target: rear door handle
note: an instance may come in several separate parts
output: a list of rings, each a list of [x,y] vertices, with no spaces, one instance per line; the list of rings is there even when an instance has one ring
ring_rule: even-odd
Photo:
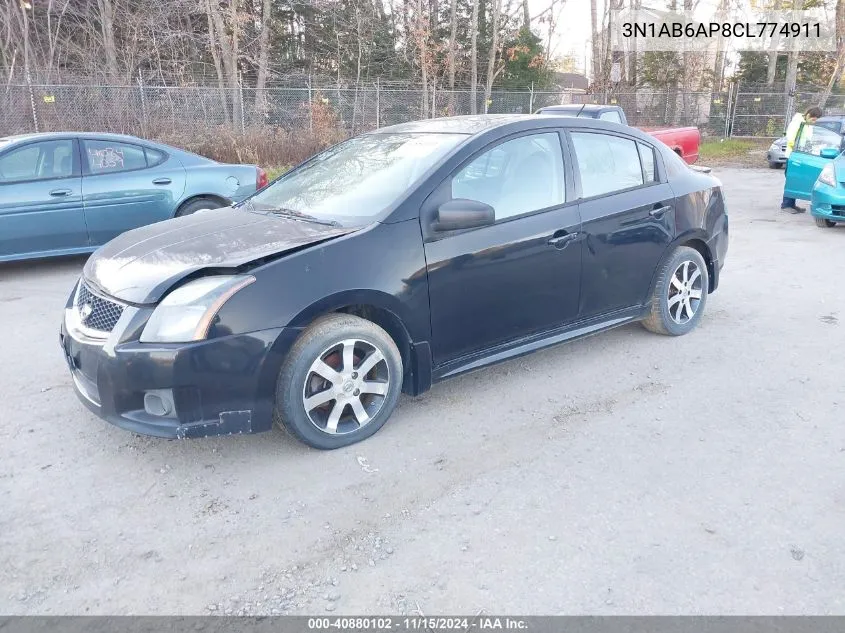
[[[49,192],[51,196],[58,197],[66,196],[71,195],[72,191],[73,190],[67,189],[56,189]]]
[[[660,218],[667,212],[672,210],[672,206],[668,205],[661,206],[657,206],[650,211],[649,215],[656,218]]]
[[[152,181],[153,184],[160,185],[165,185],[173,183],[171,182],[173,181],[169,178],[164,177],[160,178],[157,178]]]
[[[562,250],[570,243],[580,238],[580,234],[576,232],[572,233],[566,233],[558,230],[553,237],[549,239],[547,243],[557,249]]]

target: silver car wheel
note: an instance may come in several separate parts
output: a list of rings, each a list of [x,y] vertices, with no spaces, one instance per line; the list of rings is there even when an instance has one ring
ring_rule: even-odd
[[[323,351],[311,365],[306,376],[302,397],[303,407],[311,423],[322,432],[333,435],[351,433],[366,425],[376,416],[383,406],[390,384],[390,374],[388,364],[382,351],[371,342],[360,339],[347,339],[335,344]]]
[[[685,260],[673,272],[668,289],[668,312],[671,319],[678,324],[685,324],[693,318],[699,306],[702,296],[702,274],[695,262]]]

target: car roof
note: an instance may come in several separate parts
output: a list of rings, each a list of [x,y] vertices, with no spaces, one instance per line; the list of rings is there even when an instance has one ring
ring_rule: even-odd
[[[548,106],[541,109],[543,111],[574,111],[593,112],[609,108],[615,108],[619,106],[603,104],[562,104],[558,105]]]
[[[190,151],[151,140],[125,134],[90,132],[80,132],[69,131],[65,132],[55,132],[33,133],[9,136],[0,138],[0,150],[13,145],[40,140],[62,139],[73,138],[90,139],[137,144],[161,150],[171,154],[176,154],[182,159],[189,159],[197,163],[215,163],[212,159],[196,154]]]
[[[515,114],[483,114],[481,115],[467,115],[426,119],[393,125],[375,130],[371,134],[398,133],[448,133],[472,135],[480,132],[525,119],[529,115]]]
[[[471,137],[498,129],[503,132],[520,131],[535,129],[567,127],[575,128],[580,127],[613,131],[623,131],[630,135],[639,137],[650,142],[654,139],[645,135],[634,128],[615,123],[589,118],[561,117],[551,117],[547,115],[505,114],[490,114],[486,115],[471,115],[428,119],[395,125],[372,131],[367,134],[420,133],[461,134]]]
[[[52,138],[58,139],[71,137],[90,138],[97,138],[107,140],[130,142],[138,143],[139,142],[150,143],[151,141],[128,135],[111,133],[87,132],[64,131],[62,132],[52,132],[32,133],[8,136],[0,139],[0,141],[11,142],[25,142],[35,140],[48,140]]]

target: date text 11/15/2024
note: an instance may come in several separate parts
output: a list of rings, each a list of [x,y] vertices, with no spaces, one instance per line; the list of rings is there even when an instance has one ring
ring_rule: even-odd
[[[332,617],[308,618],[307,626],[309,630],[317,631],[324,630],[369,630],[377,633],[381,631],[439,631],[454,630],[467,631],[471,629],[482,630],[525,630],[529,627],[524,619],[509,617],[491,617],[487,616],[465,617],[437,617],[433,616],[405,617],[398,618],[390,617],[379,617],[355,616],[353,617]]]

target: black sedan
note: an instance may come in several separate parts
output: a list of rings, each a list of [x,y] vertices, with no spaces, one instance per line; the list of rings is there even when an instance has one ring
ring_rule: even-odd
[[[699,323],[708,297],[717,287],[728,244],[728,221],[720,181],[690,168],[666,146],[629,127],[591,119],[503,115],[434,119],[386,128],[348,140],[317,155],[235,207],[174,219],[131,231],[106,244],[91,257],[67,302],[60,339],[79,398],[98,416],[137,433],[173,438],[267,431],[276,421],[310,446],[329,450],[363,440],[388,422],[402,391],[416,396],[444,378],[639,319],[651,332],[684,335]]]

